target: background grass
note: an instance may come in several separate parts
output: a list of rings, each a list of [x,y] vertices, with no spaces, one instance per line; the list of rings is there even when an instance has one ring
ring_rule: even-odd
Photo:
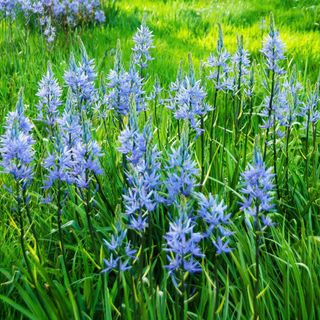
[[[235,49],[237,35],[244,35],[244,45],[259,62],[262,38],[266,35],[269,12],[273,12],[282,40],[286,43],[288,65],[296,64],[302,80],[309,78],[313,81],[318,77],[320,56],[320,4],[316,1],[283,1],[279,0],[261,1],[167,1],[137,0],[133,1],[118,1],[112,9],[106,2],[107,23],[102,26],[91,26],[59,34],[53,47],[49,50],[37,28],[25,28],[21,21],[11,25],[3,21],[0,28],[0,122],[3,123],[5,114],[14,107],[20,87],[24,88],[25,103],[29,106],[27,112],[31,117],[35,117],[37,84],[46,70],[48,61],[52,62],[53,69],[61,84],[71,51],[79,56],[79,38],[83,41],[90,57],[94,59],[102,82],[113,64],[116,42],[120,38],[125,63],[129,65],[133,35],[144,16],[155,37],[154,59],[148,69],[151,79],[157,74],[164,86],[174,79],[181,59],[186,61],[188,53],[192,53],[196,69],[215,47],[217,39],[217,22],[222,24],[226,46],[232,53]],[[290,195],[290,201],[279,204],[290,218],[288,223],[280,214],[277,220],[277,227],[268,234],[262,247],[262,259],[261,266],[263,278],[260,298],[262,319],[318,319],[320,314],[318,302],[320,298],[320,273],[319,206],[320,192],[318,178],[309,188],[298,172],[303,172],[303,157],[298,149],[290,164],[291,172],[291,187],[298,191]],[[69,199],[63,217],[72,285],[68,283],[66,273],[62,266],[55,220],[55,205],[43,206],[33,212],[36,228],[40,230],[42,250],[47,258],[46,265],[39,262],[33,242],[29,242],[28,249],[33,271],[40,285],[45,304],[52,319],[65,319],[78,318],[74,292],[81,296],[80,303],[88,319],[108,319],[120,317],[116,305],[119,288],[114,278],[99,277],[100,268],[89,249],[88,231],[76,222],[79,214],[80,222],[86,220],[83,205],[75,205],[76,199]],[[0,319],[45,319],[46,315],[36,302],[38,300],[27,277],[17,236],[19,232],[16,214],[10,208],[15,206],[13,201],[4,190],[0,195],[1,216],[0,221]],[[253,234],[244,232],[239,226],[240,213],[235,214],[235,236],[236,250],[227,258],[222,258],[220,270],[222,303],[218,313],[221,319],[248,319],[252,313],[252,300],[254,264]],[[123,310],[126,319],[134,319],[132,313],[136,311],[137,295],[143,302],[142,319],[166,319],[174,317],[174,297],[168,292],[174,292],[172,285],[164,276],[154,289],[147,286],[135,288],[130,275],[123,278]],[[209,319],[214,293],[214,286],[211,277],[212,264],[209,260],[203,267],[202,282],[191,284],[196,293],[190,295],[188,303],[190,308],[188,315],[190,319]],[[115,172],[120,173],[119,166],[115,163],[116,145],[105,142],[103,146],[105,154],[102,164],[106,172],[103,190],[115,211],[120,211],[122,185]],[[101,196],[98,193],[95,211],[95,228],[101,237],[110,231],[113,219]],[[116,141],[118,133],[110,118],[107,124],[109,141]],[[41,155],[46,148],[46,142],[38,131],[39,143],[37,153]],[[234,165],[231,155],[226,166],[226,176],[232,176]],[[39,194],[33,192],[30,205],[38,208]],[[105,141],[105,132],[100,126],[96,131],[99,141]],[[145,273],[145,281],[153,273],[155,266],[150,264]],[[220,156],[213,160],[213,169],[219,171]],[[227,150],[232,155],[232,138],[227,140]],[[164,127],[170,112],[163,111],[162,115]],[[226,194],[221,181],[216,193]],[[9,181],[1,175],[1,185]],[[253,126],[258,128],[258,120],[255,116]],[[146,258],[151,260],[152,252],[147,252]],[[26,237],[33,238],[28,228]],[[163,142],[167,139],[161,129]],[[165,255],[158,258],[164,263]],[[299,133],[295,133],[295,139],[299,139]],[[195,146],[199,154],[199,144]],[[33,187],[40,189],[40,184]]]
[[[121,39],[121,45],[125,56],[124,60],[128,63],[133,35],[145,15],[148,25],[155,35],[155,49],[153,53],[155,60],[151,63],[149,71],[151,75],[159,74],[162,82],[168,84],[176,73],[181,58],[186,62],[188,53],[192,52],[195,65],[198,66],[200,60],[205,60],[216,46],[217,36],[217,23],[222,23],[226,46],[232,52],[236,49],[236,35],[244,35],[244,45],[254,57],[260,56],[261,42],[267,31],[268,18],[270,11],[274,13],[276,24],[281,33],[281,38],[285,42],[289,64],[292,59],[301,73],[305,73],[314,81],[318,75],[320,52],[320,5],[317,0],[285,1],[280,0],[258,1],[251,0],[231,1],[169,1],[136,0],[134,1],[117,1],[115,7],[111,7],[106,3],[107,22],[104,26],[81,28],[72,31],[68,34],[60,33],[52,49],[47,51],[45,42],[38,29],[28,30],[20,23],[12,25],[12,32],[8,23],[2,23],[0,35],[0,106],[1,112],[5,112],[14,105],[20,88],[25,87],[26,102],[33,105],[37,84],[46,69],[48,60],[52,61],[54,71],[60,80],[67,65],[70,53],[79,51],[79,37],[83,41],[90,57],[94,58],[99,72],[104,76],[113,64],[113,57],[117,39]]]

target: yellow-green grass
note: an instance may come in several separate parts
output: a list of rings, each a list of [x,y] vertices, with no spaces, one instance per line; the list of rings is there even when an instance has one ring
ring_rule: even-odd
[[[25,28],[21,21],[12,24],[2,22],[0,36],[0,109],[4,112],[13,107],[19,87],[25,87],[26,103],[34,103],[37,84],[45,70],[48,60],[52,61],[54,71],[61,80],[71,51],[78,52],[79,38],[84,42],[90,57],[94,58],[100,72],[105,76],[113,62],[114,48],[119,38],[125,55],[124,60],[129,63],[130,48],[132,44],[132,37],[144,16],[155,37],[154,62],[151,63],[149,71],[151,75],[159,74],[162,82],[168,83],[176,72],[181,59],[186,61],[188,52],[193,54],[195,66],[199,66],[199,61],[205,61],[216,45],[217,37],[217,23],[222,23],[226,46],[232,53],[235,49],[237,35],[243,35],[245,46],[254,58],[259,56],[262,45],[262,39],[266,36],[269,12],[273,12],[282,39],[286,45],[288,63],[297,65],[299,71],[314,80],[318,77],[320,54],[320,6],[316,1],[268,1],[264,3],[250,0],[232,1],[157,1],[147,0],[127,1],[116,1],[116,11],[107,9],[107,24],[99,27],[92,26],[72,30],[67,34],[60,32],[52,49],[47,49],[45,42],[37,28]],[[265,27],[261,28],[263,19]]]

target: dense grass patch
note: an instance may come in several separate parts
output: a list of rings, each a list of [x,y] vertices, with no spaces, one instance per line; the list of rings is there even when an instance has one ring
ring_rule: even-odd
[[[318,146],[319,90],[318,75],[320,6],[314,1],[270,1],[264,4],[253,1],[118,1],[115,7],[105,6],[107,21],[103,26],[90,26],[59,34],[53,46],[49,48],[37,28],[25,28],[19,20],[13,24],[2,22],[0,37],[0,103],[1,130],[1,161],[15,148],[22,154],[34,151],[32,163],[21,158],[16,170],[32,167],[33,179],[2,173],[0,200],[0,318],[11,319],[233,319],[318,319],[320,293],[319,150]],[[263,38],[271,34],[269,12],[274,12],[281,39],[285,44],[285,57],[277,56],[276,63],[283,72],[267,65],[266,55],[261,52]],[[143,69],[132,53],[132,38],[144,18],[154,36],[154,47],[150,50],[152,58]],[[47,77],[53,76],[62,90],[55,110],[53,123],[49,123],[49,112],[39,113],[38,101],[47,97],[37,89],[48,69]],[[224,230],[209,228],[210,222],[199,213],[210,193],[225,203],[224,215],[230,214]],[[168,236],[168,231],[174,232],[174,223],[194,240],[184,257],[188,263],[191,255],[197,263],[188,267],[183,263],[170,274],[170,259],[179,255],[180,244],[187,247],[182,238],[178,238],[175,251],[169,246],[176,241]],[[250,52],[250,68],[226,57],[221,66],[207,59],[211,53],[220,59],[224,51],[243,53],[242,46]],[[247,190],[249,163],[256,169],[255,175],[265,177],[257,185],[274,205],[266,210],[269,200]],[[253,206],[255,214],[250,218],[244,204],[249,193],[254,199]],[[21,125],[19,116],[30,118],[34,129]],[[219,234],[224,245],[229,238],[230,251],[218,245]],[[112,67],[122,81],[119,85],[109,72]],[[221,210],[212,200],[207,209]],[[82,83],[75,84],[81,72],[86,76]],[[224,36],[218,33],[218,22],[222,25]],[[122,86],[121,96],[112,95]],[[273,222],[263,220],[262,216],[271,218]],[[15,109],[19,115],[7,114]],[[194,254],[199,249],[205,256]],[[51,174],[52,181],[44,188]],[[25,138],[33,136],[34,143]],[[63,167],[63,174],[55,174]]]

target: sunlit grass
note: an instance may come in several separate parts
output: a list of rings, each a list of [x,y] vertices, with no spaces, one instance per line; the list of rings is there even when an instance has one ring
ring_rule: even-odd
[[[261,28],[262,20],[268,21],[269,12],[273,11],[282,39],[286,45],[287,65],[296,64],[300,79],[304,84],[307,78],[315,82],[319,73],[320,47],[320,5],[315,1],[287,1],[275,0],[265,3],[252,0],[244,1],[186,1],[122,0],[117,3],[117,12],[111,12],[107,25],[74,30],[68,34],[60,33],[52,49],[48,49],[38,29],[25,29],[19,22],[10,28],[7,22],[0,25],[0,112],[1,134],[5,115],[14,108],[19,89],[23,87],[28,116],[36,118],[37,84],[46,70],[48,61],[52,62],[54,72],[61,84],[71,51],[78,57],[80,38],[84,44],[90,57],[94,59],[99,76],[98,83],[104,83],[108,70],[112,67],[117,39],[121,40],[124,64],[129,65],[133,35],[144,16],[148,25],[154,34],[155,48],[152,52],[154,59],[147,70],[151,80],[146,86],[151,86],[155,75],[159,75],[161,83],[166,86],[175,78],[180,61],[184,60],[184,69],[187,69],[188,53],[192,53],[197,76],[199,75],[200,61],[205,61],[217,43],[217,22],[222,24],[226,48],[235,51],[237,35],[243,35],[245,47],[259,64],[261,60],[260,52],[267,29]],[[120,290],[114,276],[100,276],[104,247],[99,247],[100,261],[96,261],[88,242],[88,233],[85,227],[85,210],[77,195],[71,192],[63,214],[63,225],[71,284],[63,267],[55,219],[56,205],[40,205],[40,196],[36,191],[32,191],[30,205],[33,209],[34,223],[41,235],[39,244],[34,242],[30,227],[26,229],[29,257],[47,313],[41,308],[23,262],[18,240],[19,232],[12,197],[3,188],[0,197],[0,319],[46,319],[48,314],[54,319],[119,319],[121,311],[124,319],[136,319],[139,301],[143,301],[141,319],[175,319],[175,291],[169,278],[158,274],[159,267],[151,262],[145,269],[144,284],[137,287],[130,272],[121,276],[123,300],[119,307],[118,296]],[[320,259],[319,216],[320,198],[319,167],[317,162],[315,175],[308,186],[302,176],[306,155],[300,146],[305,134],[297,130],[292,135],[290,167],[290,192],[278,203],[281,214],[275,214],[276,226],[267,233],[261,248],[261,286],[258,298],[261,311],[261,319],[318,319],[320,314]],[[254,234],[246,230],[238,209],[237,186],[229,185],[235,166],[234,147],[230,129],[227,134],[226,157],[223,167],[225,178],[221,181],[215,181],[213,192],[228,198],[233,197],[234,223],[233,227],[235,248],[229,256],[221,258],[219,269],[222,289],[216,319],[249,319],[253,313],[254,267]],[[119,131],[112,120],[108,117],[105,128],[101,125],[96,128],[96,137],[101,143],[104,154],[101,164],[105,171],[102,192],[106,195],[114,212],[110,211],[100,193],[96,195],[94,225],[101,239],[109,232],[114,221],[114,215],[121,212],[122,187],[120,162],[122,157],[117,153]],[[203,272],[198,283],[193,283],[190,291],[188,319],[210,319],[213,309],[215,285],[212,273],[212,261],[202,261]],[[166,131],[170,125],[171,111],[161,109],[160,142],[164,152],[176,138],[174,128],[169,138]],[[211,160],[206,153],[206,161],[212,165],[210,174],[215,177],[221,172],[218,142],[217,149]],[[254,113],[250,135],[248,161],[251,156],[259,124],[258,115]],[[35,135],[38,140],[37,151],[40,160],[47,149],[48,142],[37,129]],[[146,261],[154,259],[162,266],[166,263],[165,253],[153,256],[156,245],[144,254]],[[197,164],[201,164],[199,140],[193,147]],[[263,87],[258,87],[255,107],[260,106]],[[40,263],[36,247],[41,246],[46,263]],[[148,281],[155,275],[161,279],[153,288]],[[10,184],[10,180],[1,174],[0,187]],[[217,140],[221,138],[224,128],[221,124],[216,130]],[[41,190],[41,181],[36,181],[32,190]],[[261,84],[264,74],[255,75]],[[82,317],[77,308],[77,302],[83,311]],[[36,169],[41,173],[39,162]],[[162,208],[161,215],[167,214]],[[212,95],[209,87],[209,99]]]

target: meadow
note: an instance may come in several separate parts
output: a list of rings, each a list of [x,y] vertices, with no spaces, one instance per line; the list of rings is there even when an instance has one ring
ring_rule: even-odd
[[[319,160],[320,46],[320,4],[314,0],[288,1],[273,0],[262,2],[250,0],[228,1],[179,1],[101,1],[106,21],[83,23],[71,28],[57,26],[55,40],[48,42],[33,17],[28,20],[18,13],[14,21],[2,17],[0,24],[0,155],[1,165],[0,188],[0,319],[320,319],[320,282]]]

